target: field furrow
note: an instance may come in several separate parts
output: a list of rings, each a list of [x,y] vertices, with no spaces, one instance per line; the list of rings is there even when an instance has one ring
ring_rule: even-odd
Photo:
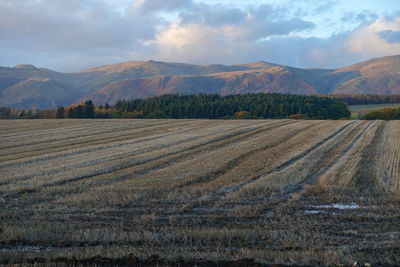
[[[61,158],[54,158],[40,162],[40,167],[47,171],[41,171],[30,167],[37,166],[38,162],[34,161],[28,164],[23,164],[24,168],[18,168],[18,173],[12,168],[8,168],[4,169],[4,173],[12,172],[9,180],[18,180],[22,181],[29,180],[28,183],[32,183],[35,179],[47,177],[50,179],[56,174],[58,178],[52,180],[58,180],[65,175],[71,174],[69,170],[79,170],[86,178],[89,174],[84,174],[94,169],[96,174],[115,171],[130,165],[140,163],[145,159],[136,157],[145,154],[149,154],[153,155],[152,150],[159,150],[173,146],[181,145],[191,141],[203,138],[209,135],[210,129],[201,131],[202,126],[196,126],[194,127],[187,127],[184,129],[177,129],[173,132],[144,138],[139,141],[130,141],[118,142],[114,145],[110,146],[103,150],[97,151],[87,151],[81,154],[77,153],[73,153],[69,156],[65,156]],[[214,134],[224,130],[217,127]],[[24,172],[29,174],[21,177],[17,175]],[[62,163],[57,163],[60,159]],[[107,169],[112,167],[112,171]]]
[[[81,136],[75,137],[71,137],[71,141],[67,138],[63,139],[63,136],[58,137],[60,141],[52,142],[37,142],[35,140],[31,146],[24,145],[18,149],[15,148],[2,150],[5,156],[1,160],[9,160],[18,159],[22,157],[24,158],[33,157],[38,155],[52,153],[69,149],[78,148],[89,146],[101,145],[105,143],[128,140],[137,137],[147,136],[156,133],[168,133],[173,125],[165,125],[165,127],[160,127],[160,125],[150,126],[136,127],[129,129],[126,131],[121,131],[120,129],[112,130],[103,134],[98,137],[93,133],[91,133],[91,128],[85,129],[87,133]],[[185,129],[186,124],[180,123],[176,125]],[[197,125],[193,127],[199,128],[202,126]],[[137,128],[140,132],[136,132]],[[143,128],[147,128],[144,131]]]
[[[248,258],[262,264],[290,264],[297,262],[306,265],[352,265],[355,261],[375,265],[400,265],[400,239],[400,122],[390,121],[238,120],[0,120],[0,263],[11,264],[41,259],[50,262],[55,259],[62,263],[80,263],[101,256],[117,264],[122,259],[132,259],[136,262],[160,264],[182,260],[193,262],[200,258],[208,260]]]
[[[246,181],[237,184],[224,190],[222,195],[229,193],[234,193],[243,189],[246,200],[257,195],[262,198],[264,194],[268,195],[277,190],[282,194],[282,191],[290,192],[295,191],[301,184],[305,183],[304,178],[311,176],[316,167],[318,168],[322,167],[321,162],[324,158],[323,146],[333,140],[348,128],[352,126],[354,123],[348,123],[321,140],[316,139],[317,142],[306,148],[303,148],[300,153],[294,155],[261,175],[256,176]],[[308,138],[301,138],[298,136],[296,140],[302,145],[301,141]],[[241,199],[240,194],[234,194],[233,199]],[[326,133],[333,131],[324,125],[322,128],[329,129]],[[318,131],[320,137],[323,137],[323,132]],[[291,145],[291,149],[296,152],[295,146]],[[262,189],[266,189],[263,193]]]
[[[133,183],[135,187],[138,187],[143,179],[148,179],[146,175],[150,175],[150,180],[158,180],[154,177],[154,173],[165,170],[170,171],[171,164],[176,165],[180,162],[194,159],[196,162],[199,154],[206,154],[212,151],[216,151],[228,146],[236,145],[239,139],[242,143],[247,139],[254,138],[258,135],[263,134],[270,129],[275,129],[293,122],[283,122],[266,124],[261,127],[243,128],[237,128],[231,131],[194,141],[190,143],[185,143],[184,146],[175,146],[171,148],[158,148],[157,153],[149,152],[142,155],[147,158],[137,163],[132,162],[125,166],[121,167],[117,165],[116,169],[102,173],[88,176],[79,176],[65,181],[69,183],[73,182],[75,187],[79,187],[79,193],[86,188],[98,190],[102,188],[108,189],[110,185],[123,188],[126,188]],[[64,185],[66,182],[56,182],[45,186],[57,185]],[[101,191],[97,191],[96,195],[102,195]],[[171,186],[171,182],[165,181],[169,184],[166,186]],[[178,172],[175,172],[175,179],[178,174]],[[150,184],[146,180],[145,185]],[[96,187],[102,187],[99,189]]]
[[[387,123],[387,124],[383,134],[383,141],[381,142],[377,152],[377,176],[381,185],[386,189],[398,193],[400,192],[400,150],[399,152],[400,144],[400,123],[397,121],[391,121]]]

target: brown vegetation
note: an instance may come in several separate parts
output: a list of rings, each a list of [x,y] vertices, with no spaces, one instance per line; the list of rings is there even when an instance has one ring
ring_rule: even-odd
[[[365,121],[238,120],[232,121],[206,120],[7,120],[0,123],[0,264],[41,262],[45,264],[58,263],[84,264],[90,262],[105,264],[195,264],[199,266],[232,264],[253,266],[279,264],[328,265],[352,265],[355,261],[360,265],[400,265],[399,168],[399,122]]]

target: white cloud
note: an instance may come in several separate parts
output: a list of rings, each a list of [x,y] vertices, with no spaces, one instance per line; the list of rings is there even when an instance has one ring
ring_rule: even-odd
[[[225,37],[221,29],[208,26],[203,26],[196,24],[181,24],[180,21],[176,21],[169,26],[158,33],[154,42],[157,55],[157,57],[163,60],[172,61],[197,62],[204,64],[219,59],[221,60],[220,56],[225,55],[229,52],[229,47],[224,45],[225,41]]]
[[[351,52],[359,53],[366,56],[379,56],[400,54],[400,43],[395,42],[391,42],[387,40],[382,36],[381,32],[391,31],[396,32],[400,31],[400,17],[395,18],[391,19],[380,18],[368,25],[363,26],[357,29],[348,40],[347,44]]]
[[[192,45],[206,45],[210,39],[212,39],[219,34],[218,30],[214,28],[206,26],[202,26],[195,24],[180,25],[180,20],[173,22],[169,27],[157,34],[156,39],[157,44],[161,47],[170,47],[176,49],[183,50],[185,46]]]

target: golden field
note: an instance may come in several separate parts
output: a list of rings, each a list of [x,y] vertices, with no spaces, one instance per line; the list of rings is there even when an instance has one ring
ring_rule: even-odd
[[[334,265],[371,264],[400,265],[400,121],[388,121],[242,120],[0,120],[0,264],[39,262],[43,265],[57,263],[125,263],[130,260],[142,264],[216,264],[220,262],[233,263],[248,258],[244,264],[263,265],[277,264]]]

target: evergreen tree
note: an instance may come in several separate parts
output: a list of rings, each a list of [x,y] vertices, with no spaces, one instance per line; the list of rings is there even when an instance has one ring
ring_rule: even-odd
[[[74,109],[71,107],[68,111],[67,117],[70,118],[76,118],[74,116],[75,112],[74,114]]]
[[[94,106],[91,100],[87,100],[89,101],[86,101],[83,107],[83,118],[94,118],[95,113],[94,112]]]
[[[74,110],[74,118],[83,118],[84,116],[83,110],[83,106],[82,105],[78,105]]]
[[[56,118],[64,118],[64,114],[65,112],[64,107],[60,106],[58,106],[56,116]]]

